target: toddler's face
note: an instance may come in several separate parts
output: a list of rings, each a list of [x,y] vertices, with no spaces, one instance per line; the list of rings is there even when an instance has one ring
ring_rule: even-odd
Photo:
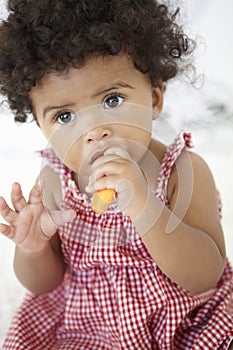
[[[109,148],[120,147],[128,152],[132,159],[139,162],[145,153],[151,142],[151,135],[152,119],[155,113],[159,114],[162,104],[162,87],[152,87],[147,76],[134,68],[131,61],[125,53],[115,56],[100,57],[89,59],[82,68],[73,68],[64,74],[50,73],[44,76],[42,80],[33,88],[30,95],[33,106],[34,114],[42,131],[57,153],[66,165],[76,173],[81,173],[85,176],[89,176],[92,172],[92,163]]]

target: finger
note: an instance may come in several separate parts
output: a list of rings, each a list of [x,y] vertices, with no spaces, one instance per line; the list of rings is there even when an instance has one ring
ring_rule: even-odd
[[[33,187],[29,195],[29,203],[32,204],[37,204],[42,203],[42,192],[44,188],[44,183],[42,182],[40,182],[33,186]]]
[[[11,201],[14,208],[17,212],[21,211],[26,205],[27,204],[25,199],[23,195],[22,196],[22,192],[20,184],[19,184],[15,182],[12,186],[11,197]]]
[[[64,224],[65,223],[73,220],[76,216],[76,212],[73,209],[70,209],[66,210],[52,211],[50,214],[53,221],[57,227]]]
[[[18,214],[10,208],[6,202],[3,197],[0,197],[0,214],[3,218],[6,221],[10,224],[14,223]]]
[[[105,152],[104,155],[116,155],[120,157],[125,159],[130,160],[131,158],[129,154],[124,148],[118,147],[110,147],[112,148],[108,148]]]
[[[88,185],[92,185],[99,179],[103,177],[109,176],[114,174],[118,175],[121,174],[122,170],[122,169],[121,165],[125,163],[125,160],[123,160],[120,158],[116,159],[118,160],[109,161],[99,166],[92,174],[89,178],[89,182]]]
[[[111,176],[107,176],[101,177],[102,178],[96,180],[93,184],[89,184],[85,189],[88,193],[92,193],[99,190],[108,189],[116,189],[117,184],[119,181],[119,176],[115,175],[109,175]]]
[[[106,154],[104,155],[103,155],[95,160],[92,164],[92,169],[95,170],[104,164],[110,161],[115,161],[122,158],[115,154]]]
[[[75,218],[76,214],[74,210],[70,209],[68,210],[64,210],[48,211],[48,210],[43,213],[40,220],[41,229],[44,234],[47,238],[51,238],[55,233],[60,225],[62,225],[67,222],[71,221]]]
[[[11,226],[6,225],[1,223],[0,226],[0,232],[5,236],[10,239],[13,239],[15,235],[15,228]]]
[[[128,160],[132,160],[129,154],[124,148],[118,147],[111,147],[106,150],[103,155],[97,158],[92,164],[92,168],[95,169],[97,168],[104,163],[105,163],[112,160],[121,160],[123,159]]]

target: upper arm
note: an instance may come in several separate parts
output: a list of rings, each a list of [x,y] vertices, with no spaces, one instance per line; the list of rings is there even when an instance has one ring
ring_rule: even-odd
[[[218,204],[217,191],[213,177],[209,168],[203,159],[195,153],[184,151],[177,160],[168,185],[168,194],[170,205],[170,209],[187,224],[204,232],[211,237],[217,246],[222,257],[225,258],[225,246],[224,237],[221,225]]]

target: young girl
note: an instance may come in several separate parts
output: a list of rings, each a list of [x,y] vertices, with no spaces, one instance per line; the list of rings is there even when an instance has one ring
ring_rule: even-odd
[[[168,147],[151,137],[152,121],[162,112],[164,83],[185,69],[193,45],[176,22],[177,12],[154,0],[93,0],[9,0],[10,15],[0,26],[0,71],[1,93],[6,96],[17,121],[25,122],[31,113],[51,145],[39,153],[44,163],[36,185],[32,189],[27,202],[18,183],[13,184],[11,194],[13,209],[1,197],[0,213],[8,224],[0,224],[0,232],[16,243],[14,266],[17,277],[29,291],[14,318],[2,349],[46,350],[51,349],[168,349],[232,349],[233,327],[233,271],[225,256],[225,247],[218,206],[218,198],[213,178],[205,162],[195,154],[188,151],[191,146],[190,134],[181,132]],[[102,215],[92,209],[92,198],[95,191],[107,189],[114,190],[114,200]]]

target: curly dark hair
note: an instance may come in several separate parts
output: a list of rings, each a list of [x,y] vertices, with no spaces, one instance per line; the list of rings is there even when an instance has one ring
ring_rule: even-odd
[[[177,15],[179,9],[169,11],[168,6],[155,0],[8,0],[9,17],[0,24],[0,91],[2,95],[6,96],[10,107],[15,115],[15,121],[26,122],[28,114],[32,113],[32,107],[29,95],[30,91],[45,74],[52,71],[63,72],[72,67],[81,67],[88,56],[97,55],[115,55],[122,51],[130,55],[135,66],[138,70],[148,75],[153,86],[162,80],[165,82],[184,70],[188,58],[193,49],[193,41],[184,34],[183,30],[176,22]]]

